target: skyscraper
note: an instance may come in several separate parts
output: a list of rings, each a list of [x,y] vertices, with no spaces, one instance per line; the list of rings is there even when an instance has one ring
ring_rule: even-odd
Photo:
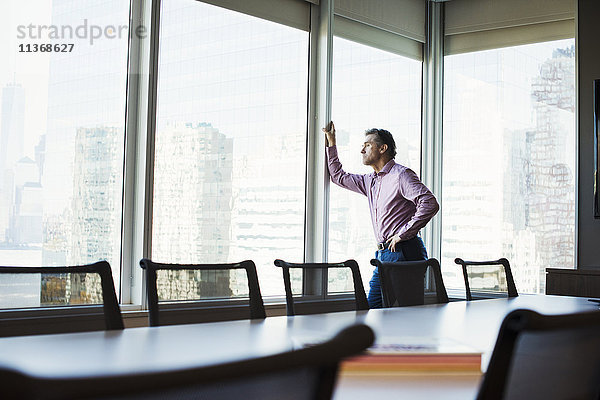
[[[40,171],[43,196],[42,264],[49,266],[83,264],[105,259],[111,264],[116,287],[120,284],[120,249],[122,182],[123,173],[125,104],[127,59],[127,34],[122,37],[103,37],[91,42],[89,37],[67,37],[61,42],[75,45],[70,53],[53,53],[49,55],[49,69],[46,130],[43,150],[36,148],[36,162],[41,165]],[[52,5],[52,25],[76,28],[84,25],[111,26],[128,26],[129,3],[116,0],[99,2],[92,0],[53,0]],[[69,279],[60,278],[42,282],[41,302],[58,304],[97,301],[97,281],[73,277]]]
[[[532,98],[536,124],[535,129],[527,133],[527,164],[529,168],[527,179],[528,226],[536,231],[536,253],[539,257],[538,277],[540,284],[540,293],[545,291],[545,267],[562,268],[573,266],[574,246],[575,196],[573,162],[574,144],[568,142],[574,140],[575,134],[572,121],[575,110],[575,46],[564,49],[556,49],[551,57],[541,65],[539,77],[535,79],[532,85]]]
[[[227,137],[209,124],[176,123],[162,127],[157,140],[154,173],[154,197],[153,246],[152,257],[163,262],[196,263],[227,262],[230,248],[233,153],[233,139]],[[186,271],[179,271],[164,277],[159,276],[158,289],[161,298],[172,299],[229,296],[232,291],[229,272],[202,272],[194,279],[188,279]]]
[[[23,157],[24,135],[24,117],[25,97],[24,90],[19,84],[11,83],[2,89],[1,109],[0,120],[0,243],[4,242],[8,240],[8,233],[11,211],[14,198],[14,169],[17,161]]]
[[[6,190],[6,170],[12,170],[16,162],[24,156],[24,118],[25,96],[24,89],[18,84],[12,83],[2,89],[2,96],[0,132],[0,191]]]
[[[8,239],[11,244],[40,249],[42,240],[42,207],[43,203],[42,190],[39,179],[39,171],[37,163],[28,157],[24,157],[17,162],[15,168],[14,191],[14,196],[11,211],[10,226],[8,232]]]
[[[75,152],[73,178],[73,195],[71,207],[72,211],[70,263],[77,264],[83,264],[95,262],[99,260],[112,260],[119,257],[120,249],[110,244],[120,242],[120,215],[112,210],[120,208],[122,185],[120,178],[122,161],[119,155],[122,144],[119,140],[119,131],[118,127],[99,126],[90,128],[78,127],[75,142]]]
[[[75,44],[71,53],[54,53],[49,56],[48,104],[44,158],[41,182],[44,194],[43,265],[57,265],[96,261],[105,257],[111,263],[117,286],[119,275],[120,236],[114,234],[120,230],[122,176],[124,149],[124,119],[126,83],[127,38],[101,38],[90,44],[89,38],[74,38],[70,42]],[[128,2],[113,0],[101,3],[91,0],[76,1],[56,0],[52,2],[52,25],[78,27],[84,23],[105,26],[128,25]],[[85,220],[114,224],[105,228],[83,224]],[[113,201],[113,196],[119,196],[119,201]],[[102,180],[110,186],[102,187]],[[118,187],[116,195],[113,187]],[[109,211],[105,205],[112,207]]]
[[[444,139],[444,165],[442,263],[449,286],[463,284],[458,268],[452,266],[455,257],[477,260],[505,257],[510,260],[518,291],[528,293],[543,293],[545,289],[545,269],[549,267],[573,268],[574,262],[575,186],[573,169],[575,165],[575,62],[573,40],[557,41],[451,56],[446,64]],[[504,274],[491,268],[474,277],[481,285],[490,289],[505,286]]]

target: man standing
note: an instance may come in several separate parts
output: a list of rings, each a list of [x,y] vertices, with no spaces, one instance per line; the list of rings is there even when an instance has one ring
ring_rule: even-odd
[[[329,172],[332,182],[339,186],[367,196],[374,232],[378,242],[377,259],[388,262],[426,260],[427,255],[423,242],[418,233],[439,210],[439,205],[431,191],[423,184],[412,170],[395,162],[396,148],[395,142],[390,132],[382,129],[370,129],[365,132],[365,141],[361,151],[363,164],[371,166],[375,172],[368,174],[351,174],[344,171],[338,158],[334,125],[331,121],[323,130],[326,134],[328,163]],[[371,281],[368,301],[370,308],[382,308],[382,299],[378,268],[375,267]]]

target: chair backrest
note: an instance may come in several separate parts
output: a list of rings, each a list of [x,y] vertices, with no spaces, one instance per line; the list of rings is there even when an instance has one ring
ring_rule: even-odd
[[[469,278],[468,267],[487,266],[503,266],[506,281],[508,297],[517,297],[518,293],[516,287],[509,262],[506,258],[501,258],[497,260],[487,261],[466,261],[460,258],[456,258],[454,263],[461,265],[465,284],[466,294],[466,299],[469,301],[473,299]]]
[[[76,266],[36,267],[22,267],[0,266],[0,277],[8,275],[39,275],[39,285],[36,277],[36,286],[40,288],[40,306],[44,307],[55,306],[76,306],[86,310],[97,307],[90,305],[102,303],[102,309],[104,316],[105,330],[117,330],[124,329],[122,318],[116,294],[110,264],[104,260],[92,264]],[[69,320],[68,329],[52,329],[51,332],[46,332],[41,329],[31,332],[19,332],[18,334],[52,333],[93,330],[89,319],[78,315],[73,319]]]
[[[168,324],[166,319],[167,313],[159,307],[159,293],[157,284],[158,278],[158,271],[207,271],[228,272],[232,270],[245,270],[248,284],[249,308],[249,318],[254,319],[260,319],[266,317],[264,305],[260,290],[256,268],[254,262],[248,260],[237,263],[221,264],[175,264],[157,263],[147,259],[142,259],[139,264],[146,272],[146,282],[148,298],[149,322],[149,326],[158,326]],[[178,309],[179,314],[184,313],[183,319],[179,319],[174,323],[184,323],[205,322],[198,318],[198,308],[193,306]],[[203,289],[214,290],[216,282],[201,282],[203,286],[193,289],[197,291],[202,291]]]
[[[374,332],[367,325],[354,325],[343,330],[329,341],[312,346],[258,358],[245,359],[229,363],[161,372],[93,377],[76,376],[71,378],[65,377],[51,379],[25,375],[16,371],[0,369],[0,383],[3,399],[98,399],[126,399],[149,400],[168,399],[249,399],[273,400],[286,399],[298,400],[331,399],[339,364],[342,359],[360,353],[374,342]]]
[[[426,275],[429,268],[432,271],[434,279],[434,287],[436,294],[436,303],[448,303],[449,301],[443,280],[439,263],[434,257],[426,260],[394,262],[385,262],[375,259],[371,259],[371,264],[378,267],[384,307],[420,305],[425,304],[425,295]]]
[[[275,266],[282,268],[283,273],[283,277],[286,295],[286,307],[288,316],[294,316],[297,312],[294,305],[294,301],[291,284],[290,272],[290,268],[299,268],[305,270],[324,270],[332,268],[349,268],[351,271],[354,285],[355,303],[356,310],[368,310],[369,308],[358,265],[355,260],[348,260],[341,263],[291,263],[278,259],[274,261]],[[321,312],[327,312],[327,310],[318,310]]]
[[[506,316],[500,328],[497,340],[477,397],[480,400],[508,399],[600,399],[600,311],[560,315],[541,315],[534,311],[521,309],[513,311]]]

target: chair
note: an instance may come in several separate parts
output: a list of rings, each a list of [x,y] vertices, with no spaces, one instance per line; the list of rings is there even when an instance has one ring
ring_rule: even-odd
[[[497,340],[485,375],[482,381],[477,398],[479,400],[510,399],[600,399],[600,311],[560,315],[542,315],[530,310],[519,309],[513,311],[506,316],[500,328]]]
[[[163,270],[168,271],[209,271],[226,272],[237,269],[244,269],[248,280],[249,296],[249,318],[256,319],[266,318],[265,310],[260,290],[256,268],[254,262],[248,260],[237,263],[223,264],[174,264],[156,263],[148,259],[142,259],[140,262],[140,267],[146,271],[146,282],[148,297],[149,321],[149,326],[157,326],[176,323],[183,323],[206,322],[199,314],[198,307],[189,307],[189,301],[186,308],[177,308],[174,314],[183,314],[183,319],[180,319],[175,322],[166,322],[167,311],[161,311],[159,305],[159,300],[157,282],[157,271]],[[210,283],[202,282],[205,289],[211,287],[214,291],[215,283]],[[172,309],[167,313],[174,313]]]
[[[455,263],[462,266],[463,277],[465,282],[466,294],[466,299],[470,302],[473,298],[469,282],[469,278],[467,270],[467,266],[485,266],[502,265],[504,269],[507,285],[508,297],[517,297],[518,293],[514,281],[509,262],[506,258],[501,258],[497,260],[491,261],[466,261],[460,258],[456,258]]]
[[[327,342],[291,351],[221,364],[146,373],[120,375],[118,371],[108,376],[85,377],[81,374],[68,378],[42,378],[0,368],[0,383],[3,399],[35,399],[39,400],[60,399],[133,399],[142,400],[177,399],[247,399],[276,400],[331,399],[339,364],[342,359],[359,353],[370,346],[374,340],[374,332],[367,325],[354,325],[343,330]]]
[[[102,301],[102,306],[104,318],[104,326],[106,330],[122,330],[124,326],[116,294],[110,264],[104,260],[92,264],[75,266],[39,267],[18,267],[0,266],[0,275],[41,274],[41,291],[40,295],[42,306],[48,305],[57,306],[75,306],[86,311],[86,316],[78,314],[73,318],[68,318],[68,323],[60,325],[66,329],[48,329],[42,326],[32,327],[31,332],[18,330],[14,332],[9,331],[9,335],[20,334],[62,333],[94,330],[94,325],[90,320],[90,315],[96,301]],[[99,283],[97,278],[93,278],[94,274],[99,277]],[[100,293],[98,293],[98,282],[100,287]]]
[[[437,303],[448,303],[449,301],[443,280],[439,263],[434,257],[426,260],[395,262],[385,262],[375,259],[371,259],[371,264],[378,268],[382,293],[383,303],[384,307],[404,306],[421,305],[425,304],[425,295],[426,273],[429,267],[433,273]]]
[[[355,260],[348,260],[341,263],[289,263],[278,259],[274,261],[275,266],[282,268],[286,297],[286,307],[288,316],[292,316],[296,314],[291,284],[289,268],[300,268],[304,270],[324,270],[332,268],[349,268],[352,273],[354,287],[355,301],[355,310],[368,310],[369,308],[360,273],[359,267]]]

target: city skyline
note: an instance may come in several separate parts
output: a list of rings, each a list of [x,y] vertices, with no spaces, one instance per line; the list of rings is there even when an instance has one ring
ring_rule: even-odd
[[[204,123],[199,125],[210,126],[210,124]],[[42,175],[40,171],[38,178],[39,181],[39,177]],[[41,168],[41,165],[37,166]],[[190,125],[192,124],[188,124],[186,125]],[[39,148],[39,143],[38,146]],[[518,275],[518,272],[517,273]]]

